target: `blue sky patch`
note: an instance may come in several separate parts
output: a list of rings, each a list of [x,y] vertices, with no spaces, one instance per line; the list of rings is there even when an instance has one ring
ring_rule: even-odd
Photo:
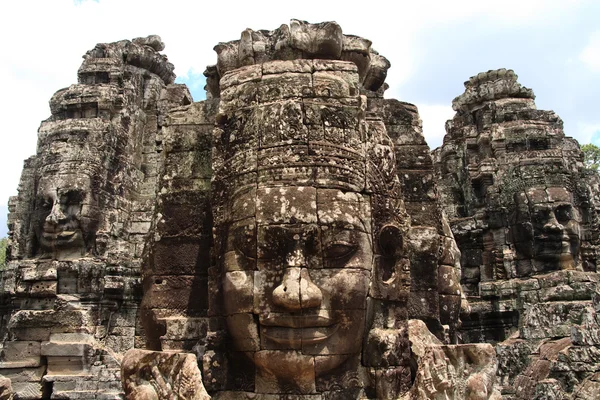
[[[177,77],[174,83],[186,84],[192,95],[194,102],[200,101],[206,99],[206,94],[204,88],[206,84],[206,77],[201,73],[194,72],[191,68],[186,75]]]

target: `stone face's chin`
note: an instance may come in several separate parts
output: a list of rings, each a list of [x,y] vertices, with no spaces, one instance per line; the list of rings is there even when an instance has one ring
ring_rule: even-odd
[[[258,376],[257,387],[258,391],[270,391],[282,385],[296,393],[309,393],[314,392],[315,384],[315,362],[313,357],[307,356],[297,351],[275,351],[265,350],[256,352],[253,360],[258,370]]]

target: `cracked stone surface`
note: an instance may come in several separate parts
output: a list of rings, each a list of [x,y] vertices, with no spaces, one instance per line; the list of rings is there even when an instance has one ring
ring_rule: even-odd
[[[520,85],[513,70],[488,71],[471,78],[453,104],[456,115],[448,124],[443,146],[430,153],[415,105],[384,97],[389,61],[372,48],[370,40],[344,33],[338,23],[293,21],[272,31],[245,29],[238,40],[216,44],[217,63],[205,70],[207,100],[194,102],[187,87],[177,84],[161,38],[156,35],[97,45],[85,55],[76,84],[58,91],[50,100],[51,116],[39,126],[37,153],[25,162],[17,196],[9,199],[9,266],[2,274],[0,304],[0,397],[91,399],[243,399],[491,399],[544,398],[589,399],[598,397],[598,212],[600,179],[584,170],[579,145],[562,131],[562,121],[554,112],[536,110],[533,91]]]
[[[565,399],[594,398],[597,391],[597,349],[594,339],[598,329],[591,321],[595,319],[592,300],[598,284],[598,175],[584,169],[582,153],[577,142],[563,133],[562,120],[552,111],[539,110],[535,107],[533,90],[521,86],[512,70],[501,69],[478,74],[465,82],[465,92],[452,101],[456,116],[446,124],[447,131],[443,145],[434,152],[442,202],[461,253],[462,285],[472,309],[462,315],[461,335],[465,341],[495,343],[498,360],[498,376],[504,399],[559,398]]]

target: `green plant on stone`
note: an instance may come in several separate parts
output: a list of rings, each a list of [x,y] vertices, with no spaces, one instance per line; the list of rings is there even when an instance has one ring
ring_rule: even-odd
[[[587,144],[580,146],[584,156],[584,162],[586,169],[590,170],[597,171],[600,164],[600,147],[593,144]]]

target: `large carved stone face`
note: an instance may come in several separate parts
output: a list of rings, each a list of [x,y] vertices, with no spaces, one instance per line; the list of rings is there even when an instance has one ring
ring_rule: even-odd
[[[35,216],[35,231],[38,248],[36,254],[43,258],[68,259],[80,257],[86,250],[87,242],[95,233],[98,223],[98,215],[96,202],[92,193],[91,179],[85,175],[71,175],[66,175],[43,177],[38,181]]]
[[[373,265],[370,202],[365,195],[331,189],[316,189],[312,187],[284,187],[253,189],[233,200],[232,213],[237,221],[230,224],[225,257],[224,303],[229,331],[238,350],[252,353],[253,361],[263,375],[294,382],[303,393],[309,390],[315,375],[321,375],[336,367],[353,355],[360,355],[365,324],[366,302]]]
[[[572,201],[571,193],[561,187],[554,187],[545,189],[532,189],[525,193],[521,193],[516,198],[519,222],[516,227],[515,244],[520,253],[537,261],[548,263],[550,268],[572,269],[577,262],[580,245],[580,216]]]

